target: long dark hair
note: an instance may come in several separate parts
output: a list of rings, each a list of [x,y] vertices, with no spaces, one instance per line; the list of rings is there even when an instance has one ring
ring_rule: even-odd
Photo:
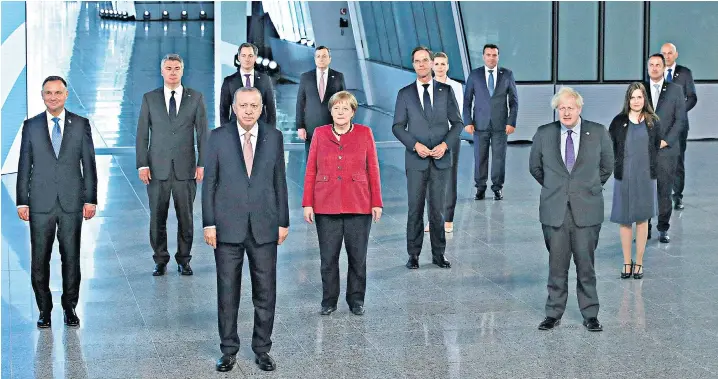
[[[639,82],[634,82],[628,85],[623,108],[622,113],[628,117],[631,111],[630,102],[632,94],[635,90],[640,90],[642,94],[644,99],[644,103],[643,108],[641,111],[641,117],[646,120],[646,125],[650,128],[654,126],[655,121],[659,119],[653,108],[653,107],[647,96],[647,92],[645,87],[643,83]]]

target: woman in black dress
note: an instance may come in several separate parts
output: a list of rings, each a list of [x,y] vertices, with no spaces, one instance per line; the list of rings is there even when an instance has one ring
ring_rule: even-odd
[[[661,142],[659,120],[647,98],[646,89],[642,83],[634,82],[628,86],[622,112],[614,118],[609,127],[609,133],[612,139],[615,159],[613,201],[610,221],[620,224],[620,236],[624,260],[621,278],[633,277],[637,279],[643,278],[643,260],[648,234],[648,219],[657,215],[656,156]],[[632,247],[633,233],[632,226],[636,223],[636,261],[632,261]]]

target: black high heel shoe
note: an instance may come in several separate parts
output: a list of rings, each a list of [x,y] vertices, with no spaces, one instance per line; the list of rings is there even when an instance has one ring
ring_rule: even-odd
[[[621,279],[625,279],[630,278],[633,273],[634,262],[632,260],[630,264],[624,264],[623,270],[621,274]],[[630,267],[629,268],[629,270],[626,270],[626,266]]]
[[[639,269],[637,270],[640,272],[634,272],[633,274],[633,278],[636,279],[642,279],[643,277],[643,272],[642,265],[636,264],[635,267]]]

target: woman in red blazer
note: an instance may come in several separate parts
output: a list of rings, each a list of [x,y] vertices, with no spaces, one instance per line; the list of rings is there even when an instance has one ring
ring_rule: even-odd
[[[359,315],[364,314],[364,301],[366,285],[366,259],[371,223],[379,221],[382,211],[381,187],[376,147],[371,128],[351,122],[359,103],[348,91],[341,91],[331,97],[328,103],[334,124],[318,127],[314,132],[307,161],[302,205],[305,221],[311,224],[316,220],[317,231],[320,249],[323,296],[320,313],[327,316],[336,310],[340,290],[339,279],[339,256],[343,240],[348,254],[348,272],[346,300],[352,313]]]

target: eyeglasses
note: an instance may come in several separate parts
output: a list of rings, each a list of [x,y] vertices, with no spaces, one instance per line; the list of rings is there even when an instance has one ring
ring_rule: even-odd
[[[248,108],[254,111],[258,110],[260,107],[260,105],[256,104],[251,104],[246,103],[242,104],[238,104],[238,107],[243,110],[245,110]]]

